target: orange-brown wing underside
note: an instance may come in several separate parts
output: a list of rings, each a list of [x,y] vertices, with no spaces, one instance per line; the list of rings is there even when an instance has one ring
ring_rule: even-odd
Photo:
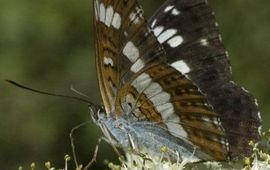
[[[114,110],[115,100],[118,91],[121,87],[125,80],[125,77],[130,76],[140,69],[141,63],[147,61],[158,58],[158,54],[161,49],[161,45],[156,40],[148,26],[142,14],[143,12],[136,0],[130,0],[126,1],[122,0],[94,0],[95,18],[96,42],[96,62],[99,84],[101,93],[106,112],[109,113]]]
[[[190,141],[204,151],[213,157],[218,160],[227,160],[228,151],[227,140],[223,129],[220,123],[219,117],[208,103],[204,96],[194,84],[176,69],[166,63],[154,63],[146,67],[139,73],[130,78],[129,82],[122,88],[117,99],[118,106],[116,108],[116,112],[122,112],[131,114],[140,121],[142,119],[154,122],[159,122],[168,129],[168,132],[177,137]]]

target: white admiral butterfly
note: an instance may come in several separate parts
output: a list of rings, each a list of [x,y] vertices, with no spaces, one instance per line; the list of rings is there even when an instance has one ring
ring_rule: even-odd
[[[104,133],[113,143],[124,149],[132,148],[139,151],[143,151],[153,155],[159,155],[161,147],[166,146],[169,150],[164,157],[175,158],[174,151],[179,152],[182,159],[194,155],[192,161],[207,160],[224,160],[233,159],[250,154],[251,149],[248,144],[250,140],[258,141],[260,137],[261,120],[255,98],[232,81],[231,70],[227,53],[222,43],[213,12],[205,0],[167,0],[147,22],[143,15],[143,11],[136,0],[94,0],[96,39],[96,63],[100,88],[104,105],[104,111],[101,106],[92,115],[95,122],[100,126]]]

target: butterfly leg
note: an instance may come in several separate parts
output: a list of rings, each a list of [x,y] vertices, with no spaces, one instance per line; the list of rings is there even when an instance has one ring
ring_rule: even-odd
[[[97,142],[94,152],[93,156],[91,160],[89,162],[83,169],[84,170],[86,170],[90,168],[90,167],[96,160],[99,148],[100,143],[102,140],[107,141],[103,138],[105,137],[100,137]]]
[[[112,145],[112,143],[108,139],[104,137],[100,137],[97,142],[94,152],[93,156],[92,157],[88,164],[82,169],[85,170],[86,170],[90,168],[91,166],[96,160],[99,148],[101,141],[105,141],[107,143],[112,146],[118,156],[120,157],[120,153],[114,145]]]
[[[107,138],[103,137],[104,141],[108,143],[110,145],[111,145],[114,150],[118,156],[119,157],[121,157],[121,155],[117,148],[116,147],[114,143],[112,138],[111,137],[109,132],[106,126],[103,126],[103,128],[101,128],[104,134]]]
[[[75,131],[83,126],[84,126],[89,123],[91,122],[89,121],[82,123],[72,128],[72,129],[69,135],[70,136],[70,140],[72,149],[72,154],[74,159],[75,165],[78,169],[79,165],[77,159],[75,146],[74,141],[73,135]]]
[[[87,170],[96,160],[97,155],[100,143],[102,140],[111,145],[117,154],[119,156],[120,156],[120,152],[117,149],[113,144],[111,140],[104,137],[100,137],[97,142],[95,149],[94,154],[92,158],[88,164],[83,168],[83,170]],[[75,149],[74,139],[73,135],[75,131],[89,123],[91,123],[91,121],[87,121],[87,122],[82,123],[72,128],[71,132],[70,133],[70,140],[72,149],[72,153],[74,160],[76,168],[80,169],[81,165],[79,165],[76,153],[76,147]]]
[[[134,154],[141,158],[142,158],[143,162],[143,164],[146,164],[146,161],[152,161],[151,159],[147,157],[147,155],[139,151],[137,147],[136,146],[131,134],[128,134],[128,140],[131,147],[131,151],[133,155]]]

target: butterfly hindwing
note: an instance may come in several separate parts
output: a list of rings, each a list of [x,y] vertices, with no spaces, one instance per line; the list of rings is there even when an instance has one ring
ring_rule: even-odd
[[[157,38],[164,48],[167,55],[167,62],[178,65],[178,70],[189,77],[200,89],[206,96],[209,101],[221,118],[222,124],[227,134],[230,145],[230,156],[233,158],[250,154],[251,148],[248,144],[250,140],[258,141],[260,138],[260,132],[261,120],[255,98],[242,88],[235,84],[232,80],[231,70],[226,50],[222,43],[216,20],[212,11],[206,0],[167,0],[156,12],[151,18],[149,22],[152,27]]]
[[[228,145],[226,137],[218,116],[214,111],[198,88],[188,79],[171,65],[169,65],[165,62],[151,64],[151,66],[143,68],[142,72],[134,75],[131,79],[130,82],[124,85],[119,94],[118,103],[120,104],[118,109],[125,113],[134,114],[135,120],[145,120],[160,123],[161,126],[166,128],[173,136],[192,142],[194,146],[199,148],[212,157],[218,160],[226,160],[228,152]]]

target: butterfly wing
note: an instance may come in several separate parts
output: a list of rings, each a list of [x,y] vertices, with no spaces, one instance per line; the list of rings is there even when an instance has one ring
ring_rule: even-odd
[[[97,68],[100,87],[107,114],[112,112],[119,116],[127,115],[134,118],[134,121],[144,121],[161,123],[171,134],[177,138],[183,138],[218,160],[225,160],[227,156],[228,152],[226,137],[218,116],[214,111],[198,88],[180,72],[177,66],[182,63],[171,64],[167,62],[167,58],[164,50],[162,46],[154,35],[143,16],[142,9],[135,0],[110,0],[95,0],[94,4],[95,8],[96,43],[97,45]],[[169,35],[174,32],[168,32]]]
[[[139,73],[131,77],[129,83],[125,84],[121,90],[117,103],[122,104],[120,109],[124,113],[133,114],[134,120],[145,120],[151,122],[159,122],[167,129],[169,133],[176,137],[193,144],[194,148],[198,148],[212,157],[217,160],[226,160],[228,153],[228,145],[225,133],[222,127],[218,116],[214,111],[198,88],[188,79],[175,68],[165,62],[161,63],[152,64],[151,67],[144,67],[141,73]],[[200,158],[204,160],[209,158]],[[190,150],[191,154],[194,151]]]
[[[237,85],[232,81],[231,70],[226,49],[224,47],[221,41],[221,37],[218,29],[218,25],[211,9],[205,0],[167,0],[156,12],[151,18],[149,22],[152,27],[157,38],[166,51],[168,63],[172,64],[182,62],[178,66],[179,70],[190,78],[200,89],[206,96],[209,101],[221,118],[222,124],[228,136],[230,147],[230,156],[233,158],[250,154],[251,148],[248,143],[251,140],[259,141],[260,137],[260,132],[261,123],[260,114],[254,97],[241,87]],[[174,34],[167,34],[173,30]]]
[[[146,22],[142,15],[142,10],[139,6],[136,0],[94,0],[96,40],[96,62],[99,84],[102,97],[106,112],[109,113],[115,110],[115,100],[118,92],[125,80],[125,78],[140,70],[144,64],[142,60],[146,54],[141,54],[140,51],[146,51],[147,54],[153,54],[150,58],[148,55],[146,61],[154,59],[158,61],[159,55],[154,55],[160,53],[162,46],[157,41],[153,41],[154,37],[150,32],[152,31],[146,26]],[[147,51],[149,46],[152,46],[151,50]],[[148,46],[143,45],[147,43]],[[144,35],[148,34],[148,36]]]

